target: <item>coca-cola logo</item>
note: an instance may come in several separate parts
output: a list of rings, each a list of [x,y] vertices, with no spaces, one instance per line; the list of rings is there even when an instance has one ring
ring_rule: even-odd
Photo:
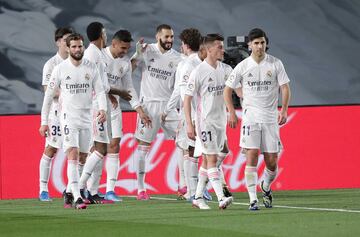
[[[153,193],[162,194],[171,193],[177,190],[178,186],[178,159],[181,154],[175,146],[173,141],[165,140],[164,133],[159,133],[153,143],[146,159],[146,189]],[[115,186],[120,189],[122,195],[133,194],[137,190],[136,167],[137,159],[134,155],[137,143],[133,133],[125,133],[120,142],[120,163],[118,179]],[[239,137],[239,128],[228,130],[230,152],[228,156],[224,161],[223,166],[223,171],[229,187],[232,191],[241,191],[245,189],[244,171],[246,159],[244,155],[239,148],[237,143],[230,138]],[[63,151],[59,150],[54,161],[52,170],[51,183],[57,191],[61,193],[66,187],[66,157]],[[264,173],[264,162],[263,155],[259,155],[258,169],[259,181],[262,180]],[[104,168],[103,176],[100,184],[100,188],[106,188],[106,172]],[[295,112],[288,116],[288,120],[287,125],[294,118]],[[279,165],[278,170],[278,177],[284,168]],[[242,117],[241,111],[237,111],[238,118]],[[278,161],[280,161],[283,151],[279,153]],[[281,183],[276,183],[277,188],[281,187]]]

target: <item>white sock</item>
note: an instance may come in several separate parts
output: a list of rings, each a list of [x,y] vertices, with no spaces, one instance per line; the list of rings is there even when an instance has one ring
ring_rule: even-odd
[[[255,200],[258,201],[256,193],[257,179],[258,179],[257,168],[256,166],[246,166],[245,169],[245,179],[248,192],[250,200],[250,203]]]
[[[276,178],[278,169],[277,170],[277,167],[275,171],[268,170],[270,169],[265,168],[265,172],[263,182],[264,180],[263,185],[263,187],[265,191],[269,191],[270,189],[271,184],[275,178]]]
[[[104,159],[101,159],[96,165],[94,169],[88,182],[88,189],[91,195],[94,195],[98,193],[98,191],[100,183],[102,172],[103,171]]]
[[[195,196],[196,200],[198,198],[202,198],[208,181],[208,176],[206,168],[200,167],[199,174],[199,178],[196,190]]]
[[[224,198],[224,194],[223,192],[221,180],[220,180],[218,168],[214,167],[209,169],[208,168],[207,172],[210,182],[217,196],[218,200],[219,201],[223,199]]]
[[[86,187],[86,183],[94,170],[96,165],[103,159],[103,156],[99,153],[96,151],[94,151],[87,159],[84,166],[82,174],[80,178],[79,187],[80,189],[84,189]]]
[[[72,191],[71,190],[71,186],[69,180],[66,187],[66,193],[71,193]]]
[[[80,196],[80,191],[78,181],[79,183],[79,176],[77,168],[77,165],[78,161],[76,160],[68,160],[68,164],[67,171],[68,182],[71,188],[74,198],[75,202]]]
[[[198,159],[193,157],[189,157],[190,163],[190,171],[189,188],[190,196],[191,196],[195,195],[198,181],[198,172],[199,174],[198,165]]]
[[[218,156],[218,158],[216,164],[217,169],[218,167],[221,182],[222,186],[227,186],[225,179],[223,170],[222,166],[223,162],[226,157],[228,153],[220,153]]]
[[[137,175],[138,193],[139,193],[146,190],[145,187],[145,177],[146,173],[145,164],[145,159],[149,152],[150,148],[150,146],[142,145],[138,145],[136,150],[135,153],[135,157],[137,160]]]
[[[106,192],[113,191],[114,191],[116,182],[117,181],[119,166],[120,165],[119,158],[119,153],[108,153],[107,156],[106,165],[107,179]]]
[[[84,167],[85,164],[79,163],[78,164],[78,169],[79,177],[81,177]]]
[[[50,173],[52,161],[53,159],[44,154],[43,153],[39,166],[39,174],[40,180],[39,178],[40,188],[40,194],[43,190],[44,191],[48,192],[48,184]]]
[[[190,186],[190,170],[191,172],[190,168],[191,162],[188,154],[185,154],[183,157],[183,167],[184,175],[185,185],[183,185],[187,187],[187,191],[189,194]]]
[[[179,187],[182,188],[186,186],[185,176],[184,171],[184,157],[183,152],[180,148],[176,147],[176,149],[180,150],[181,155],[178,157],[178,161],[179,177]]]

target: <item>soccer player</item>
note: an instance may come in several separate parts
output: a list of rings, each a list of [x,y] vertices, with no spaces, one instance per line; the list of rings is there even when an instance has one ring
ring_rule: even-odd
[[[111,42],[111,45],[102,50],[104,61],[106,65],[105,69],[110,87],[121,90],[125,89],[131,94],[132,99],[129,101],[133,109],[137,111],[142,122],[147,126],[151,126],[151,120],[144,112],[141,106],[132,82],[132,72],[130,59],[126,55],[131,46],[132,37],[130,32],[126,30],[119,30],[114,35]],[[120,107],[119,96],[115,95],[116,103],[114,103],[119,105],[111,108],[111,121],[112,137],[108,149],[106,164],[107,177],[106,192],[105,199],[115,201],[122,201],[114,192],[118,174],[118,169],[120,164],[119,157],[120,146],[119,146],[122,135],[122,112]]]
[[[167,105],[161,117],[162,121],[165,122],[168,113],[175,109],[180,99],[181,103],[181,120],[178,126],[176,137],[176,145],[182,150],[182,156],[179,161],[179,185],[178,193],[179,197],[183,197],[189,200],[195,194],[198,176],[198,159],[192,155],[194,154],[195,141],[188,138],[186,131],[186,127],[185,116],[183,112],[183,102],[185,95],[186,86],[191,72],[194,68],[204,60],[206,54],[199,52],[200,47],[202,40],[202,36],[198,29],[190,28],[184,30],[180,33],[181,47],[182,51],[187,57],[181,61],[178,65],[176,72],[175,88]],[[182,166],[184,173],[184,182],[181,174]],[[193,115],[195,112],[193,103],[192,110]]]
[[[91,130],[90,132],[91,121],[92,96],[95,91],[99,109],[97,116],[98,122],[105,122],[107,106],[106,95],[101,81],[99,72],[94,64],[88,60],[83,58],[84,49],[82,36],[75,33],[67,37],[66,42],[69,51],[70,57],[55,67],[53,71],[45,95],[41,115],[41,123],[40,132],[42,136],[49,134],[49,115],[50,109],[54,96],[58,90],[60,90],[61,98],[60,102],[61,110],[60,118],[63,135],[63,146],[68,158],[67,176],[74,199],[74,207],[77,209],[85,209],[86,205],[81,197],[78,183],[79,181],[79,174],[77,168],[80,153],[86,155],[89,149]],[[66,198],[69,203],[65,203],[65,207],[70,207],[72,199]],[[67,192],[65,197],[71,196]]]
[[[62,143],[61,131],[59,117],[59,107],[58,98],[60,94],[56,93],[51,107],[49,117],[49,124],[50,132],[51,133],[47,134],[45,148],[42,156],[40,160],[39,171],[40,188],[39,201],[52,201],[49,195],[48,188],[48,184],[52,161],[56,154]],[[55,32],[55,41],[58,48],[57,53],[51,58],[46,62],[43,68],[43,73],[42,84],[44,88],[44,91],[46,91],[52,72],[55,66],[62,62],[68,57],[68,53],[66,43],[66,37],[73,33],[73,29],[66,27],[60,27]]]
[[[219,154],[225,149],[226,139],[226,109],[223,96],[223,90],[225,86],[225,81],[227,77],[231,72],[231,67],[219,61],[223,59],[224,54],[223,37],[218,34],[208,34],[204,40],[204,45],[207,51],[207,56],[204,61],[197,66],[191,73],[185,94],[184,105],[184,109],[187,127],[187,133],[190,139],[195,140],[195,130],[192,122],[191,107],[192,97],[197,96],[196,107],[197,112],[195,121],[196,125],[196,134],[201,138],[202,151],[205,158],[199,172],[199,180],[196,191],[195,198],[193,201],[193,206],[202,209],[210,209],[203,199],[203,193],[206,186],[201,180],[203,176],[205,179],[209,178],[211,184],[216,194],[219,204],[219,209],[224,209],[232,203],[233,197],[225,197],[222,186],[221,179],[218,168],[216,166]]]
[[[149,116],[152,122],[152,127],[146,127],[138,115],[135,135],[138,141],[138,145],[135,154],[138,164],[137,170],[138,190],[137,200],[149,200],[150,198],[146,191],[145,182],[145,160],[149,152],[151,143],[155,138],[160,127],[164,131],[166,138],[175,137],[175,131],[178,125],[179,117],[176,110],[170,112],[168,118],[163,124],[161,121],[161,114],[165,108],[174,88],[175,74],[177,66],[181,59],[180,54],[172,48],[174,38],[174,34],[170,25],[162,24],[157,27],[156,32],[156,37],[157,43],[147,45],[143,44],[143,40],[140,40],[137,45],[137,50],[132,59],[133,69],[140,66],[142,73],[141,87],[140,94],[140,100],[144,110]]]
[[[110,142],[111,134],[111,120],[103,122],[97,121],[96,114],[99,109],[95,99],[93,105],[93,122],[92,126],[93,130],[93,144],[92,151],[87,160],[82,160],[85,164],[81,175],[79,184],[82,197],[92,204],[112,203],[105,201],[98,193],[99,184],[103,168],[103,162],[107,152],[107,146]],[[108,93],[113,93],[114,91],[109,85],[107,77],[105,73],[105,64],[101,50],[106,46],[107,39],[106,30],[103,24],[99,22],[91,22],[87,28],[87,35],[90,43],[84,54],[84,58],[86,58],[92,62],[95,63],[100,73],[104,89],[107,94],[108,108],[108,112],[107,117],[111,118],[111,110],[110,99]],[[126,91],[117,91],[120,96],[127,100],[131,100],[131,95]],[[86,184],[89,179],[89,194],[86,199],[85,190]],[[113,103],[116,100],[112,100]]]
[[[259,150],[264,154],[265,165],[266,165],[264,178],[261,182],[260,187],[263,194],[263,202],[266,208],[272,208],[272,198],[271,184],[276,177],[277,173],[277,167],[278,153],[280,149],[280,144],[279,125],[285,124],[287,119],[287,114],[290,97],[289,79],[282,63],[279,59],[266,53],[267,43],[267,37],[264,31],[256,27],[249,32],[249,47],[251,50],[251,55],[236,66],[226,83],[226,87],[224,91],[224,96],[229,113],[228,123],[231,128],[235,128],[237,124],[237,119],[231,97],[233,89],[242,88],[243,100],[242,105],[243,111],[243,115],[242,119],[240,145],[246,153],[245,179],[250,201],[249,210],[259,210],[256,189],[258,181],[257,169]],[[282,107],[279,112],[277,108],[279,87],[282,95]]]

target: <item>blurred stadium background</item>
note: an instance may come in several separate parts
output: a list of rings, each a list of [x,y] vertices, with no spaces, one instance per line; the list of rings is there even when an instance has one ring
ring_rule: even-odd
[[[57,26],[70,25],[83,34],[88,23],[95,20],[105,23],[110,38],[117,29],[125,28],[132,32],[135,39],[144,36],[147,42],[153,42],[155,27],[163,22],[173,26],[176,37],[174,48],[179,49],[180,42],[177,36],[186,27],[196,27],[203,33],[218,32],[225,36],[244,35],[253,27],[261,27],[267,32],[270,39],[270,53],[282,59],[290,78],[293,91],[292,105],[317,105],[356,104],[360,103],[360,69],[356,59],[360,50],[360,27],[360,2],[356,0],[337,1],[333,0],[308,0],[301,2],[294,0],[215,0],[211,1],[201,0],[194,1],[190,0],[152,0],[148,1],[134,0],[86,0],[82,1],[50,0],[1,0],[0,5],[0,114],[29,114],[39,113],[42,101],[41,82],[41,73],[44,62],[56,52],[53,40],[53,32]],[[139,77],[135,77],[135,85],[139,90]],[[129,109],[128,104],[123,104],[124,109]]]

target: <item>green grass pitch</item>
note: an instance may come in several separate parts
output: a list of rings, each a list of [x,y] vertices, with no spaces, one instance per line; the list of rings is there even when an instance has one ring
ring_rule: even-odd
[[[118,204],[98,205],[91,205],[85,210],[63,209],[61,199],[56,199],[50,203],[42,203],[35,199],[12,200],[0,200],[0,237],[44,236],[48,237],[57,236],[87,236],[116,236],[120,237],[135,236],[149,237],[154,236],[186,237],[215,236],[227,237],[238,236],[284,236],[329,237],[360,236],[360,189],[339,189],[337,190],[305,191],[280,191],[274,193],[274,207],[270,210],[262,206],[260,211],[252,212],[248,210],[246,193],[234,193],[235,201],[227,210],[219,210],[216,202],[209,202],[211,210],[201,210],[192,208],[189,202],[176,200],[175,195],[154,196],[151,201],[136,201],[134,197],[123,197],[124,201]],[[260,201],[261,194],[257,193]]]

